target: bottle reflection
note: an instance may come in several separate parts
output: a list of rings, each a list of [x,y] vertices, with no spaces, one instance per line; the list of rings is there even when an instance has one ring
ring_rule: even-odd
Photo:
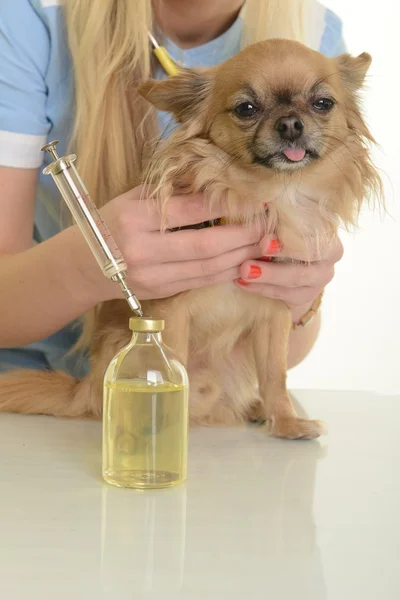
[[[158,598],[162,591],[166,589],[178,591],[182,586],[184,569],[186,534],[186,488],[184,485],[173,489],[141,492],[104,486],[102,493],[101,565],[103,594],[105,598],[114,598],[117,590],[131,590],[139,593],[137,597]]]
[[[319,442],[291,442],[267,438],[262,429],[204,429],[191,431],[188,487],[143,493],[104,487],[102,515],[102,567],[104,598],[112,598],[117,590],[134,590],[136,598],[206,598],[210,600],[228,597],[257,599],[276,598],[280,600],[325,600],[326,594],[321,559],[317,545],[313,509],[315,481],[318,461],[325,453]]]

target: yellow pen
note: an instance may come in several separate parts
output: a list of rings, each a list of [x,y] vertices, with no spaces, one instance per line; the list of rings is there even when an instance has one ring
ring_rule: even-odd
[[[164,47],[160,46],[152,34],[148,32],[149,39],[153,47],[153,52],[157,59],[168,75],[174,75],[178,74],[180,70],[176,63],[173,61]]]

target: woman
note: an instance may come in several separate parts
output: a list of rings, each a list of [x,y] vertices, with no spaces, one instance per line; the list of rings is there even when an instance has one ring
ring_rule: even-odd
[[[105,0],[100,3],[84,0],[2,0],[0,16],[0,206],[0,370],[16,367],[64,369],[79,377],[88,366],[76,353],[66,355],[77,340],[76,320],[99,303],[118,297],[118,287],[104,279],[76,226],[60,231],[60,199],[53,183],[39,172],[44,157],[39,148],[50,139],[60,139],[60,152],[65,153],[71,138],[78,156],[80,173],[99,206],[128,264],[129,283],[139,299],[165,297],[187,289],[221,281],[235,280],[246,291],[284,300],[292,309],[294,324],[304,316],[333,275],[334,263],[341,258],[342,248],[339,239],[326,250],[325,259],[308,267],[270,264],[265,258],[281,251],[276,239],[260,249],[256,231],[231,226],[175,232],[163,237],[159,232],[159,218],[139,202],[140,188],[131,189],[139,178],[144,155],[160,130],[167,136],[171,126],[166,114],[148,115],[149,108],[135,93],[136,82],[148,78],[153,70],[158,78],[165,76],[160,67],[152,64],[147,34],[148,28],[161,38],[174,59],[188,66],[209,66],[222,62],[237,52],[242,44],[270,37],[294,37],[332,57],[344,51],[340,22],[335,15],[309,0],[246,0],[203,0],[199,12],[197,0]],[[221,208],[210,214],[203,206],[201,198],[174,197],[170,206],[170,227],[193,225],[224,215]],[[319,318],[313,319],[309,327],[294,329],[290,345],[289,366],[299,363],[313,346],[319,330]]]

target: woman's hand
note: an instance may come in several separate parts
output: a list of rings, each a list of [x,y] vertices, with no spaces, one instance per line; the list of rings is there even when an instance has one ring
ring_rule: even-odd
[[[101,211],[102,215],[123,255],[127,263],[129,283],[136,296],[140,299],[154,299],[172,296],[185,290],[236,279],[240,276],[240,266],[247,261],[255,259],[266,251],[266,245],[260,246],[261,232],[256,229],[237,226],[226,226],[160,233],[161,219],[157,205],[153,200],[140,198],[144,189],[140,186],[110,201]],[[202,195],[189,197],[175,196],[169,201],[167,207],[167,229],[197,224],[222,217],[224,213],[223,207],[216,207],[211,213],[205,206]],[[118,286],[107,281],[102,284],[104,300],[114,298],[118,293]],[[96,270],[97,286],[99,274]]]
[[[240,270],[240,278],[236,281],[236,285],[247,292],[258,294],[271,298],[283,300],[292,310],[294,322],[298,321],[309,309],[312,303],[334,276],[334,266],[343,256],[343,247],[341,241],[336,236],[331,242],[318,256],[312,256],[310,262],[305,264],[290,262],[271,262],[272,257],[278,255],[283,258],[288,256],[275,239],[271,241],[265,257],[256,261],[248,260],[243,263]],[[291,254],[289,258],[300,261],[306,261],[305,257]]]

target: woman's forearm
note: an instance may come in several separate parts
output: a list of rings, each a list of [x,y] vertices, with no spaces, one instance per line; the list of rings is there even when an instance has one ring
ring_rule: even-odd
[[[77,227],[72,227],[23,253],[0,257],[0,347],[12,347],[28,344],[51,335],[84,313],[99,302],[107,299],[103,294],[108,282],[105,282],[104,291],[96,269],[101,273],[90,253]]]
[[[78,229],[74,226],[27,251],[22,253],[0,257],[0,347],[13,347],[28,344],[53,334],[100,302],[111,299],[116,291],[115,286],[104,278]],[[320,315],[319,314],[305,327],[299,327],[291,333],[288,357],[288,367],[292,368],[301,362],[308,354],[314,345],[320,329]],[[293,319],[297,321],[310,307],[300,307],[293,313]]]
[[[288,369],[295,367],[304,360],[314,346],[319,334],[321,323],[320,313],[318,312],[312,320],[304,327],[298,327],[291,332],[289,341],[288,364]],[[301,307],[294,312],[293,318],[295,322],[305,314],[310,306],[306,307]]]

